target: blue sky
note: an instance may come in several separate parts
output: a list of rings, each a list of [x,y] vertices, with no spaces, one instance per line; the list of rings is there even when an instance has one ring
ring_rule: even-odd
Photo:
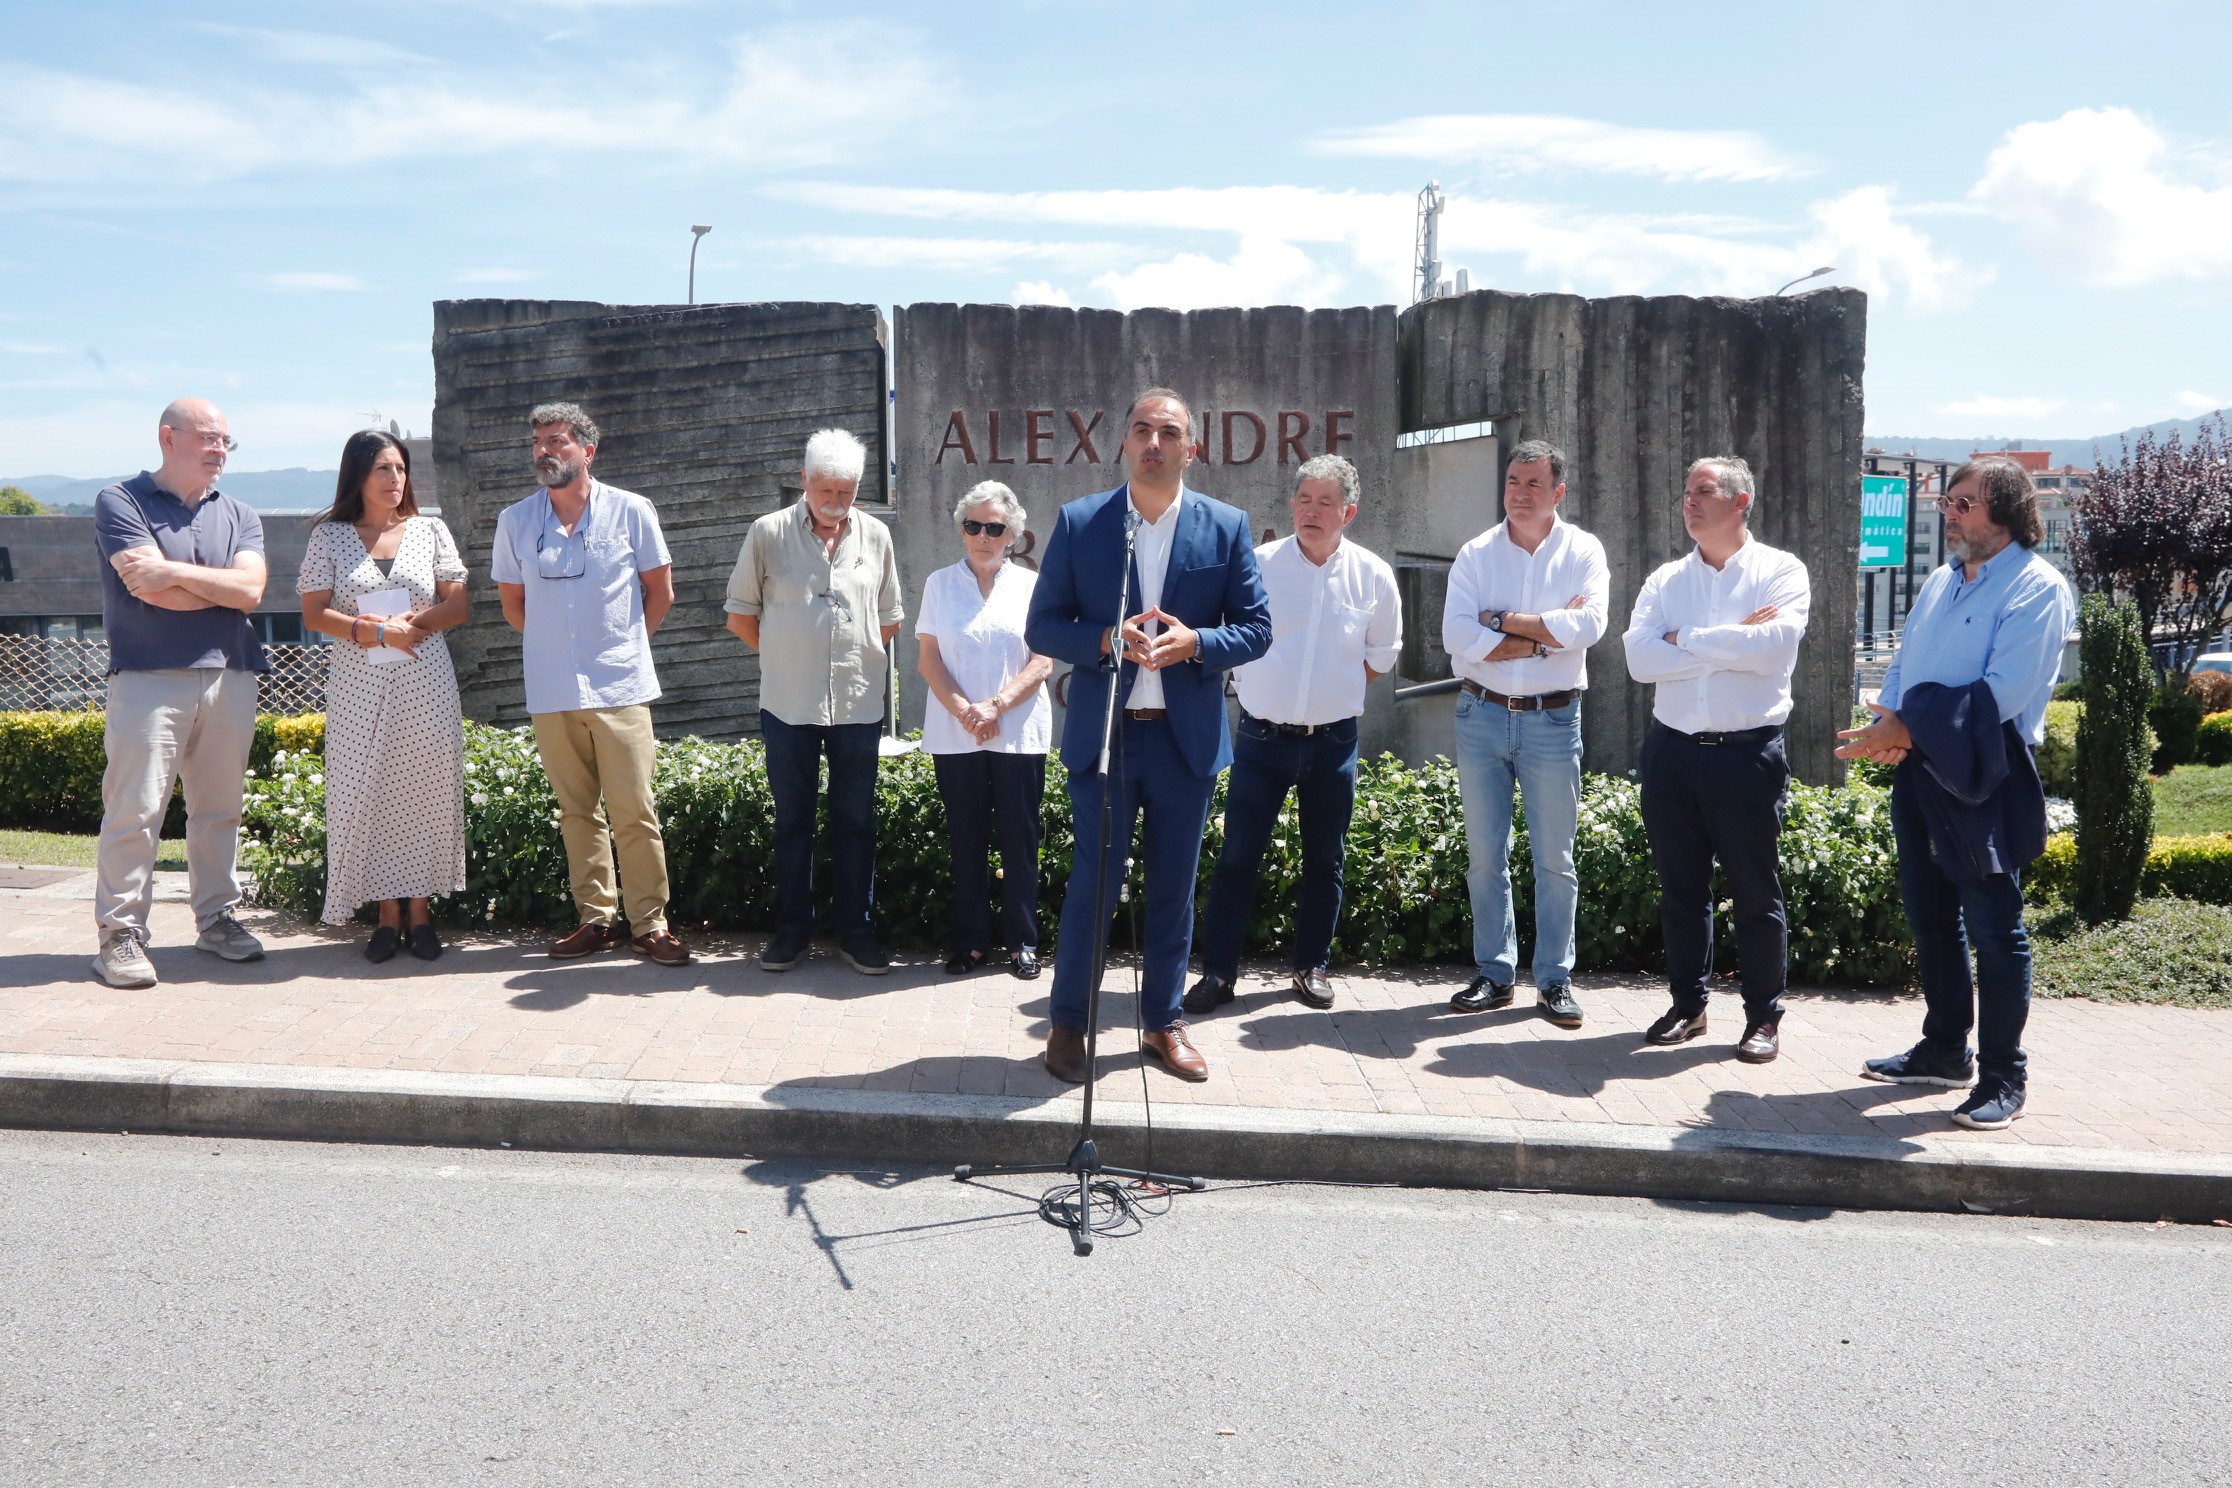
[[[242,469],[332,465],[341,438],[377,413],[424,432],[431,408],[430,301],[484,293],[642,303],[680,300],[691,223],[712,223],[697,269],[703,299],[1050,301],[1088,305],[1405,302],[1416,191],[1433,176],[1449,196],[1443,256],[1480,286],[1525,291],[1761,294],[1821,263],[1871,293],[1868,430],[1961,438],[2088,435],[2232,403],[2232,88],[2232,6],[2132,0],[2122,5],[1642,5],[1617,3],[1328,6],[1018,3],[918,6],[391,0],[384,4],[33,4],[11,7],[0,72],[0,472],[102,476],[145,463],[155,410],[181,393],[215,397],[232,416]]]

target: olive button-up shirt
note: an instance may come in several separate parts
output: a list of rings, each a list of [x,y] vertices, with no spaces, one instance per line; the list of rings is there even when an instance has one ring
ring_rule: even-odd
[[[885,713],[889,670],[881,629],[901,624],[904,614],[892,537],[882,521],[856,508],[848,518],[832,553],[814,533],[805,499],[758,519],[747,534],[727,587],[726,612],[760,617],[760,707],[793,727],[881,722]]]

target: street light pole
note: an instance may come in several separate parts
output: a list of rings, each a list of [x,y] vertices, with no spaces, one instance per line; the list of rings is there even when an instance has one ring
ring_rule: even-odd
[[[697,247],[703,236],[712,230],[711,225],[694,225],[691,229],[693,236],[689,259],[688,302],[694,305],[694,270]]]
[[[1775,295],[1779,296],[1797,284],[1834,272],[1834,266],[1824,266],[1815,269],[1790,281],[1775,291]]]

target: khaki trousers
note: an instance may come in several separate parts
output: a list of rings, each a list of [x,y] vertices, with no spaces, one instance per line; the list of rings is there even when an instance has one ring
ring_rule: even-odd
[[[655,750],[650,710],[640,706],[532,714],[539,754],[560,806],[561,830],[569,860],[570,886],[584,924],[613,924],[619,917],[620,901],[613,874],[617,854],[620,884],[627,892],[627,920],[634,936],[665,930],[669,885],[661,830],[653,797]]]
[[[258,676],[226,667],[117,672],[108,679],[104,736],[103,822],[97,847],[96,922],[102,939],[126,930],[146,942],[160,831],[175,783],[183,783],[188,816],[186,840],[190,893],[197,924],[202,930],[239,904],[242,894],[235,870],[244,781],[255,730]]]

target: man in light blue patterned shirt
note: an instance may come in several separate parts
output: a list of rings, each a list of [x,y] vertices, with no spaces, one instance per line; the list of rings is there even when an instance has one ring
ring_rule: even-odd
[[[1949,561],[1930,576],[1907,619],[1902,645],[1883,683],[1871,725],[1843,732],[1838,755],[1900,765],[1891,796],[1903,898],[1915,941],[1926,1010],[1922,1041],[1905,1054],[1866,1061],[1862,1075],[1880,1081],[1976,1089],[1952,1116],[1960,1126],[1985,1130],[2003,1129],[2024,1112],[2028,1065],[2021,1044],[2030,995],[2031,961],[2017,870],[1966,877],[1936,851],[1922,797],[1930,787],[1901,709],[1925,682],[1958,689],[1986,683],[2001,723],[2010,723],[2031,750],[2043,740],[2045,715],[2077,607],[2070,586],[2034,549],[2043,533],[2029,476],[2015,461],[1988,457],[1960,466],[1938,502]],[[1972,1028],[1978,1045],[1972,1061],[1967,1045]]]

